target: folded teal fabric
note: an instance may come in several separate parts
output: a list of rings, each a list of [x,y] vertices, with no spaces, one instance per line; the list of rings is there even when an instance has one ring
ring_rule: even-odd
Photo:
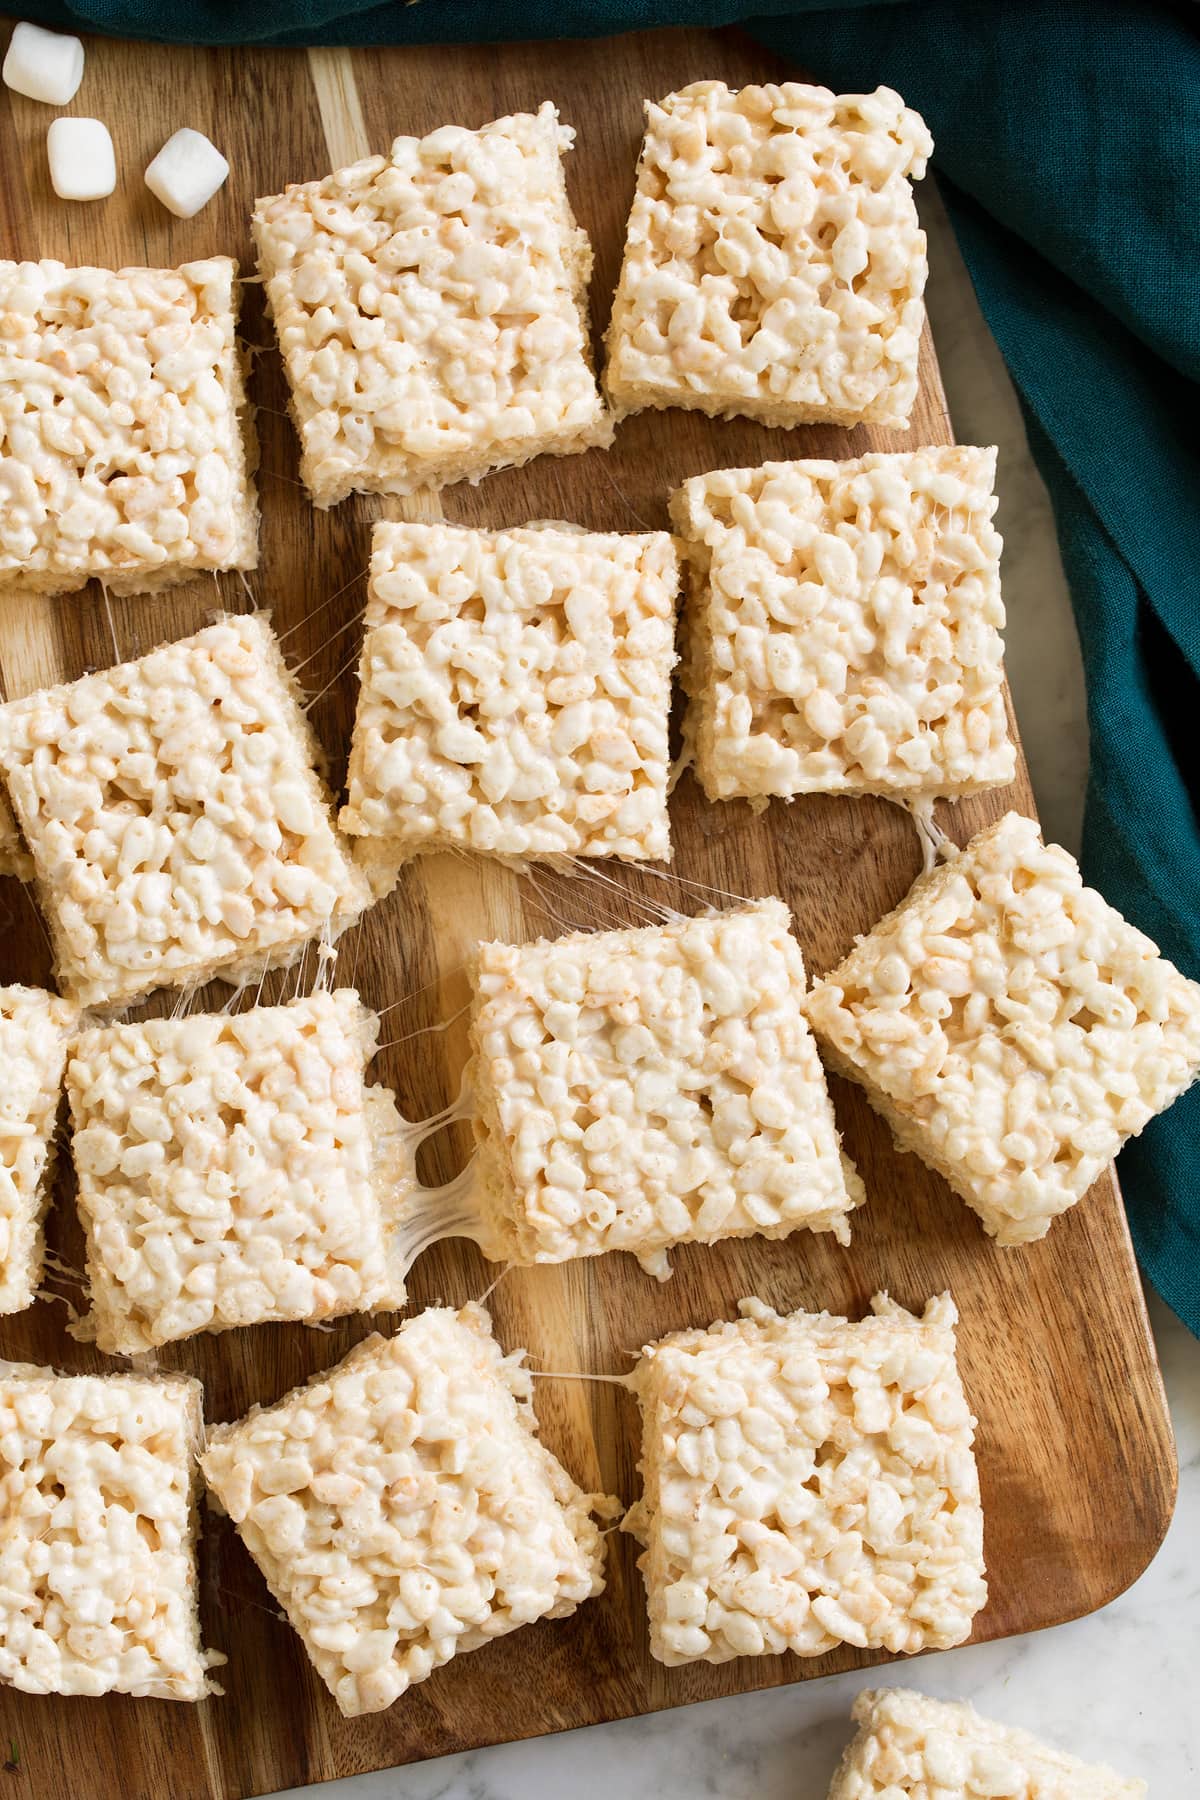
[[[368,44],[601,35],[667,24],[742,24],[772,50],[843,92],[890,84],[927,117],[936,142],[935,167],[984,312],[1022,399],[1031,446],[1051,492],[1084,653],[1092,746],[1083,861],[1088,878],[1192,977],[1200,977],[1200,749],[1200,449],[1200,41],[1195,8],[1085,0],[897,0],[887,4],[657,0],[566,0],[549,10],[525,0],[433,0],[381,6],[346,0],[263,0],[252,10],[225,0],[43,0],[28,10],[45,23],[176,41]],[[1161,1296],[1200,1336],[1200,1090],[1194,1090],[1123,1152],[1121,1174],[1139,1258]]]

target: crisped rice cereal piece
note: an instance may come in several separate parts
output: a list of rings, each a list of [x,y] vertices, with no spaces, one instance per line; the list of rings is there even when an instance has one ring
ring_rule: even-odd
[[[730,91],[723,83],[704,80],[647,107],[647,122],[619,285],[607,337],[606,395],[618,416],[648,407],[686,407],[727,416],[741,413],[785,428],[810,421],[906,428],[917,391],[919,341],[923,327],[927,245],[913,203],[911,180],[922,176],[933,145],[923,120],[887,87],[868,95],[836,96],[826,89],[795,83]]]
[[[71,1376],[21,1363],[0,1363],[0,1680],[30,1694],[94,1695],[111,1692],[192,1701],[219,1691],[207,1671],[225,1658],[201,1649],[196,1570],[196,1459],[203,1433],[201,1384],[179,1376]]]
[[[1055,1217],[1078,1201],[1124,1143],[1185,1090],[1200,1071],[1200,985],[1186,979],[1083,880],[1069,852],[1043,843],[1035,821],[1011,812],[977,836],[948,863],[919,878],[907,897],[812,990],[804,1004],[828,1066],[859,1083],[898,1141],[943,1176],[1003,1246],[1042,1238]]]
[[[207,1483],[234,1523],[344,1715],[380,1711],[453,1657],[540,1618],[562,1618],[603,1589],[604,1543],[591,1512],[619,1510],[618,1502],[583,1493],[537,1437],[529,1374],[521,1365],[522,1350],[505,1357],[491,1335],[489,1315],[473,1305],[460,1312],[432,1308],[405,1322],[393,1338],[370,1337],[339,1364],[275,1405],[211,1430],[202,1466]]]
[[[643,1496],[622,1523],[645,1547],[639,1562],[648,1589],[651,1654],[667,1665],[785,1652],[817,1656],[842,1643],[903,1654],[963,1642],[986,1598],[979,1485],[972,1447],[974,1426],[954,1358],[956,1311],[948,1295],[930,1301],[920,1319],[878,1294],[870,1317],[857,1324],[829,1314],[780,1316],[757,1300],[742,1301],[740,1320],[679,1332],[646,1347],[632,1377],[643,1411]]]
[[[668,738],[678,569],[674,542],[667,533],[624,535],[551,527],[494,533],[441,524],[383,524],[375,525],[359,695],[341,829],[359,839],[358,856],[389,886],[403,860],[426,849],[460,848],[519,858],[577,854],[641,860],[669,857]]]
[[[200,985],[216,976],[235,981],[293,961],[313,937],[338,935],[369,904],[369,890],[332,825],[327,789],[316,771],[323,757],[265,617],[225,617],[193,637],[161,646],[139,659],[0,706],[0,769],[34,863],[36,884],[51,936],[59,985],[79,1005],[117,1009],[163,985]]]
[[[0,263],[0,580],[10,593],[60,593],[80,589],[93,576],[115,593],[155,592],[205,571],[256,567],[258,516],[251,476],[256,454],[236,337],[236,266],[228,257],[216,257],[170,269],[67,267],[56,261]]]
[[[827,1800],[986,1800],[1003,1795],[1008,1800],[1138,1800],[1148,1792],[1145,1782],[1123,1778],[1107,1767],[1089,1764],[1046,1745],[1027,1732],[988,1721],[965,1702],[942,1702],[907,1689],[861,1691],[851,1712],[859,1727],[836,1773]]]
[[[291,392],[292,413],[301,439],[301,475],[318,507],[328,507],[354,491],[401,494],[479,478],[492,469],[525,463],[539,454],[567,454],[612,441],[591,365],[586,303],[593,253],[569,206],[561,161],[574,136],[547,101],[535,115],[516,114],[473,131],[449,125],[421,139],[398,136],[389,152],[257,202],[252,227]]]
[[[800,461],[695,476],[672,496],[672,517],[686,543],[693,584],[683,681],[691,698],[685,736],[708,798],[790,796],[809,792],[873,793],[893,797],[957,797],[1013,780],[1016,752],[1008,736],[1004,692],[999,534],[993,529],[995,449],[937,447],[899,454],[872,453],[852,462]]]
[[[785,904],[769,898],[731,911],[647,928],[572,935],[525,945],[481,944],[475,966],[469,1083],[474,1096],[479,1198],[486,1221],[485,1254],[519,1264],[553,1262],[625,1248],[664,1279],[668,1246],[758,1234],[777,1239],[805,1226],[849,1243],[848,1213],[865,1198],[860,1179],[841,1148],[821,1064],[799,1008],[806,980]]]
[[[42,1276],[44,1250],[42,1223],[54,1168],[56,1126],[68,1040],[76,1020],[76,1008],[41,989],[14,985],[0,988],[0,1314],[14,1313],[31,1305]]]
[[[79,1205],[87,1233],[87,1272],[93,1310],[83,1329],[109,1354],[134,1354],[198,1332],[284,1319],[307,1321],[404,1305],[403,1272],[389,1253],[389,1233],[416,1181],[399,1179],[389,1150],[401,1127],[390,1090],[366,1086],[366,1069],[376,1047],[378,1020],[349,988],[231,1014],[204,1014],[91,1028],[76,1039],[67,1068]]]

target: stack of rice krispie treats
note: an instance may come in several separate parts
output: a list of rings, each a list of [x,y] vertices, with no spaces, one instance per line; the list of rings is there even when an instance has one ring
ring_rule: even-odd
[[[869,1193],[843,1146],[825,1068],[860,1083],[897,1138],[962,1195],[1000,1247],[1033,1242],[1200,1070],[1200,991],[1083,882],[1074,861],[1013,811],[940,859],[836,967],[810,982],[787,903],[770,894],[640,925],[474,947],[464,1098],[432,1119],[411,1122],[370,1074],[381,1018],[331,972],[337,940],[434,851],[571,870],[579,857],[661,866],[672,858],[670,792],[686,766],[709,804],[881,795],[931,821],[933,804],[1005,787],[1017,774],[1006,709],[994,450],[926,445],[696,472],[668,497],[670,530],[594,531],[564,520],[470,527],[438,519],[428,496],[535,458],[603,451],[627,414],[675,407],[787,429],[811,423],[907,431],[918,393],[926,261],[912,190],[933,149],[925,123],[895,94],[700,82],[650,104],[600,378],[588,326],[592,246],[571,211],[563,165],[574,136],[550,103],[472,130],[453,125],[255,203],[252,230],[311,503],[422,494],[422,521],[376,523],[342,804],[269,614],[224,612],[191,636],[0,705],[0,870],[33,886],[61,991],[0,987],[0,1312],[33,1305],[62,1113],[86,1243],[87,1311],[71,1328],[106,1357],[141,1357],[136,1371],[80,1375],[0,1364],[0,1679],[34,1694],[216,1695],[198,1618],[198,1494],[228,1515],[343,1715],[384,1710],[454,1657],[537,1620],[563,1619],[605,1588],[606,1524],[618,1519],[640,1544],[651,1654],[666,1666],[853,1648],[907,1655],[964,1642],[988,1599],[975,1415],[959,1369],[954,1299],[926,1292],[916,1314],[877,1292],[865,1318],[771,1309],[760,1298],[647,1343],[621,1381],[641,1412],[640,1497],[627,1509],[589,1468],[573,1476],[540,1439],[524,1350],[502,1348],[480,1306],[426,1308],[242,1420],[204,1425],[201,1384],[152,1369],[156,1350],[204,1333],[399,1311],[412,1258],[439,1236],[469,1236],[495,1264],[525,1268],[625,1251],[663,1281],[674,1246],[819,1231],[845,1246]],[[83,587],[135,594],[257,563],[254,436],[237,339],[237,268],[223,256],[165,271],[0,262],[0,580],[17,598]],[[829,1800],[1132,1797],[1145,1789],[959,1708],[900,1691],[865,1695]],[[421,1184],[417,1150],[453,1117],[470,1120],[474,1155],[445,1188]],[[257,989],[250,1006],[192,1007],[210,981]],[[293,999],[264,1001],[267,973],[300,965]],[[670,738],[677,659],[683,744]]]

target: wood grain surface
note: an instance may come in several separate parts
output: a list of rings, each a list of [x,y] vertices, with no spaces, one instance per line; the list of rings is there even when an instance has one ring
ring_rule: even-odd
[[[665,1331],[729,1315],[747,1293],[778,1307],[861,1312],[879,1287],[911,1306],[948,1286],[962,1309],[961,1359],[978,1426],[992,1601],[977,1622],[977,1642],[1050,1625],[1102,1606],[1140,1573],[1165,1533],[1176,1474],[1170,1429],[1119,1197],[1109,1177],[1031,1249],[996,1251],[970,1211],[915,1159],[900,1155],[856,1089],[834,1082],[834,1106],[869,1192],[849,1249],[806,1234],[677,1251],[674,1279],[660,1287],[623,1255],[506,1276],[490,1301],[499,1337],[551,1371],[623,1371],[639,1345]],[[579,134],[567,176],[576,211],[596,245],[593,323],[602,330],[615,283],[641,128],[641,101],[698,78],[776,79],[780,67],[739,36],[663,33],[576,45],[359,51],[194,51],[91,40],[84,84],[70,111],[102,117],[113,132],[122,180],[112,200],[87,206],[57,203],[47,181],[44,141],[51,111],[5,92],[0,103],[0,256],[159,266],[220,251],[250,262],[250,200],[451,120],[470,125],[552,98]],[[537,1624],[457,1660],[381,1716],[342,1720],[228,1524],[208,1517],[201,1550],[205,1641],[226,1651],[225,1697],[194,1706],[119,1697],[71,1701],[0,1694],[0,1754],[16,1757],[0,1795],[48,1800],[224,1800],[828,1673],[875,1660],[849,1649],[809,1662],[787,1656],[668,1672],[648,1658],[642,1589],[629,1539],[611,1537],[608,1591],[566,1622]],[[452,1098],[466,1052],[464,956],[473,940],[646,919],[643,897],[695,912],[715,890],[787,899],[810,970],[823,971],[903,893],[920,866],[916,833],[903,812],[877,800],[808,797],[755,818],[742,804],[706,806],[686,778],[672,801],[676,877],[618,872],[618,888],[588,879],[520,878],[473,858],[422,860],[343,943],[338,973],[386,1015],[377,1070],[415,1118]],[[199,629],[215,608],[269,607],[316,701],[311,713],[340,779],[349,737],[372,500],[315,513],[296,481],[296,449],[258,287],[246,286],[243,333],[262,349],[251,380],[262,443],[263,558],[257,575],[204,580],[157,598],[0,601],[0,676],[8,698]],[[606,530],[665,526],[667,487],[712,467],[948,441],[950,430],[932,349],[924,343],[922,397],[909,435],[813,428],[787,433],[680,412],[647,413],[622,425],[612,452],[542,461],[444,496],[449,518],[494,526],[555,517]],[[210,1419],[229,1419],[338,1360],[373,1325],[355,1318],[323,1331],[272,1324],[175,1345],[160,1362],[202,1377]],[[634,1498],[638,1424],[633,1400],[614,1386],[545,1379],[536,1392],[545,1438],[581,1482]],[[232,163],[229,184],[195,221],[172,220],[142,186],[142,170],[167,134],[185,123],[208,132]],[[66,1308],[45,1302],[0,1324],[0,1353],[79,1370],[111,1366],[66,1336]],[[466,1242],[435,1246],[414,1271],[412,1302],[463,1302],[482,1294],[496,1273]],[[45,936],[22,888],[0,882],[0,980],[47,980]],[[940,812],[958,842],[1010,805],[1033,810],[1025,772],[1011,790]],[[50,1242],[69,1265],[81,1260],[67,1173],[50,1223]],[[445,1180],[462,1162],[462,1131],[433,1140],[424,1172]],[[275,996],[295,991],[296,974],[274,980]]]

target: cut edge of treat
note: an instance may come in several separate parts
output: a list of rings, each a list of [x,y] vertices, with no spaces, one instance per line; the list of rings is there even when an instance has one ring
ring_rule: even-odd
[[[0,1316],[9,1316],[27,1310],[38,1298],[44,1277],[46,1252],[45,1225],[53,1196],[55,1179],[59,1163],[64,1074],[70,1042],[78,1023],[78,1011],[71,1003],[41,989],[16,982],[0,989],[0,1006],[13,991],[32,996],[35,1005],[44,1003],[48,1021],[57,1030],[60,1054],[54,1084],[55,1098],[45,1139],[43,1160],[34,1192],[25,1198],[22,1216],[10,1219],[10,1251],[0,1271]],[[22,1199],[10,1178],[14,1200]]]

